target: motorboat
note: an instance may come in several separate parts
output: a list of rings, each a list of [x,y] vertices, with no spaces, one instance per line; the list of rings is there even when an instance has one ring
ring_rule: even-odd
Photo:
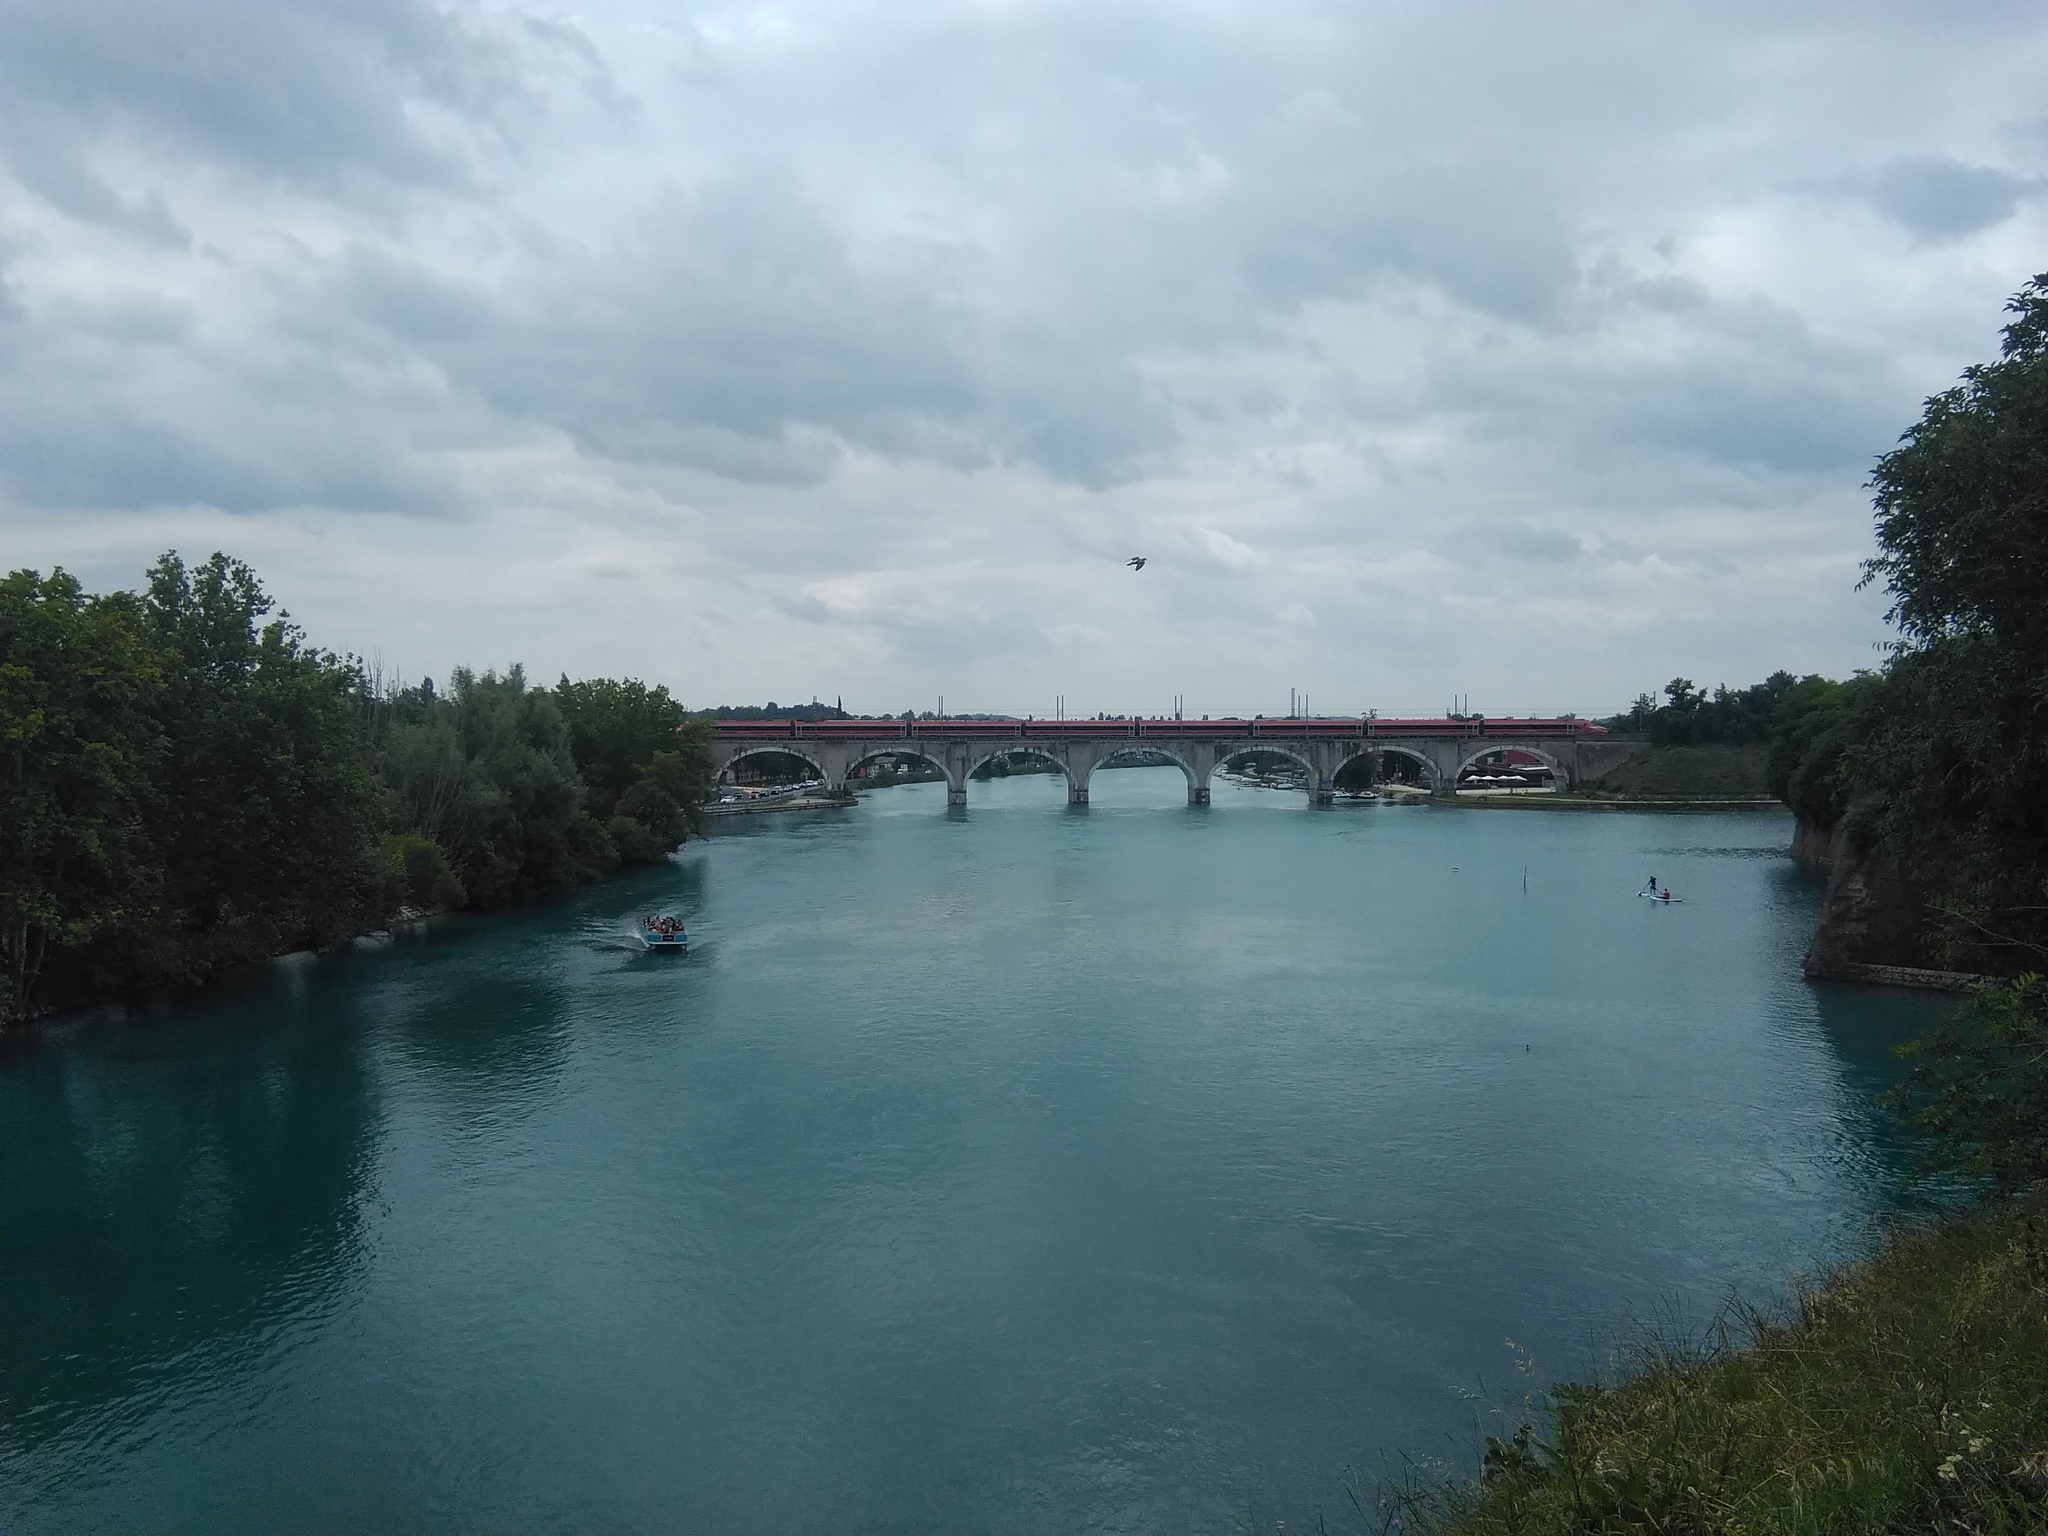
[[[671,917],[647,918],[640,927],[639,935],[646,950],[658,952],[683,952],[687,950],[687,933],[682,919]]]

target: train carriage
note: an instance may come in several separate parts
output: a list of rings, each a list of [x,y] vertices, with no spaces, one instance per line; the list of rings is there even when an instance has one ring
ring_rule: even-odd
[[[1103,720],[1035,720],[1024,722],[1022,734],[1027,738],[1048,739],[1093,739],[1127,737],[1135,734],[1134,722],[1126,716]]]
[[[1254,736],[1276,738],[1358,738],[1364,735],[1364,720],[1349,718],[1295,718],[1260,719],[1255,722]]]
[[[1016,739],[1021,733],[1022,722],[1015,720],[948,720],[922,720],[911,723],[910,734],[915,737],[945,739]]]
[[[797,734],[801,737],[816,739],[856,740],[903,739],[909,735],[907,723],[898,717],[854,720],[836,719],[800,723]]]

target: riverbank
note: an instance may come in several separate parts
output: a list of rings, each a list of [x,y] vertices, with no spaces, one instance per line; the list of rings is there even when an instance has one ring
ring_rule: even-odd
[[[1772,1532],[2038,1531],[2048,1527],[2048,1190],[1895,1232],[1875,1255],[1797,1293],[1783,1316],[1737,1316],[1701,1346],[1646,1345],[1615,1382],[1557,1387],[1551,1421],[1489,1442],[1479,1483],[1403,1494],[1422,1529],[1443,1536],[1532,1536],[1606,1530]]]
[[[1766,811],[1786,809],[1780,801],[1768,796],[1756,797],[1652,795],[1633,797],[1563,793],[1546,789],[1522,790],[1459,790],[1454,799],[1435,796],[1427,787],[1383,784],[1378,787],[1383,798],[1465,807],[1574,811],[1604,811],[1627,812],[1666,810],[1703,810]]]
[[[1455,804],[1485,808],[1544,809],[1562,811],[1730,810],[1749,811],[1785,809],[1779,801],[1769,797],[1721,797],[1651,796],[1631,797],[1591,796],[1552,792],[1522,793],[1459,790]]]
[[[722,818],[784,811],[847,808],[858,803],[857,795],[832,796],[828,794],[809,794],[787,798],[754,800],[702,806],[702,814],[707,818]]]

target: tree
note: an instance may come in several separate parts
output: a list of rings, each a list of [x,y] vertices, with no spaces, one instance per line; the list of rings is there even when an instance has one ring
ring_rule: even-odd
[[[152,567],[142,606],[156,643],[164,680],[159,706],[165,746],[159,839],[165,862],[165,911],[136,958],[152,973],[198,978],[215,968],[297,947],[331,942],[359,930],[381,903],[384,879],[378,841],[381,799],[362,755],[355,666],[336,655],[307,646],[287,614],[263,622],[274,605],[245,564],[218,553],[192,571],[172,552]]]
[[[47,577],[17,569],[0,584],[0,884],[0,1026],[35,1010],[51,962],[77,961],[97,938],[154,920],[163,880],[150,828],[162,742],[152,711],[163,682],[139,607],[130,595],[87,596],[74,578],[58,568]]]
[[[570,745],[590,795],[591,810],[605,825],[621,859],[628,864],[650,864],[665,858],[701,821],[701,808],[710,788],[710,725],[691,717],[662,685],[650,689],[638,680],[596,679],[572,683],[564,676],[553,694],[569,731]]]
[[[2048,600],[2048,323],[2048,274],[2042,274],[2012,298],[1999,361],[1969,368],[1957,386],[1928,400],[1921,419],[1880,462],[1873,476],[1880,554],[1866,564],[1865,581],[1884,581],[1900,637],[1857,769],[1855,786],[1871,844],[1896,866],[1925,874],[1939,889],[1940,943],[1951,960],[1980,968],[2032,967],[2048,954]]]
[[[569,730],[551,693],[528,688],[522,668],[515,665],[503,675],[455,669],[445,698],[422,688],[399,700],[382,760],[383,776],[398,800],[400,820],[443,848],[470,901],[489,906],[527,895],[557,891],[598,878],[617,863],[617,853],[603,826],[590,815],[585,787],[570,748]]]

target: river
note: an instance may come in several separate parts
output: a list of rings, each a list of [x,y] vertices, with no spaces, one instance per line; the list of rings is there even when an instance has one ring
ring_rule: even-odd
[[[1419,1461],[1470,1470],[1478,1429],[1546,1379],[1589,1371],[1644,1323],[1700,1327],[1731,1294],[1780,1295],[1787,1273],[1850,1253],[1897,1196],[1897,1139],[1871,1098],[1898,1071],[1888,1047],[1934,1017],[1930,1000],[1800,980],[1818,892],[1789,862],[1784,815],[1555,814],[1363,804],[1310,811],[1301,796],[1218,786],[1214,807],[1188,808],[1177,769],[1099,773],[1081,811],[1052,776],[975,783],[969,810],[948,812],[942,783],[879,791],[852,811],[758,816],[687,848],[672,867],[515,913],[442,919],[397,942],[285,961],[179,999],[76,1017],[0,1050],[0,1527],[9,1531],[1227,1532],[1255,1520],[1356,1528],[1345,1485]],[[687,957],[638,954],[630,925],[656,907],[688,916]],[[1653,872],[1684,905],[1634,899]]]

